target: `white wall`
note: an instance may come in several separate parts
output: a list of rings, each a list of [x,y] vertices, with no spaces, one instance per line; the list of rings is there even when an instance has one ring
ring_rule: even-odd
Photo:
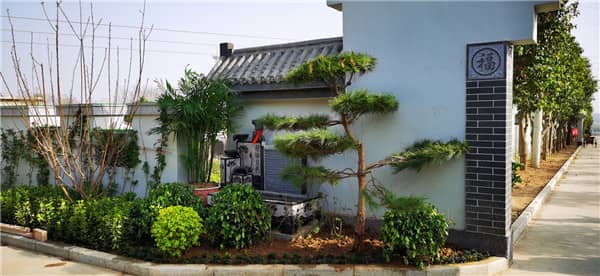
[[[448,140],[454,138],[464,140],[465,133],[466,45],[472,43],[503,41],[533,42],[534,38],[535,15],[533,2],[403,2],[365,2],[343,1],[344,34],[344,50],[362,52],[372,55],[379,60],[375,70],[354,82],[353,88],[367,88],[373,91],[394,93],[399,101],[399,111],[382,119],[366,118],[355,125],[355,131],[362,140],[366,141],[367,159],[372,162],[394,151],[400,151],[417,140],[426,139]],[[427,168],[418,173],[410,171],[394,176],[389,169],[378,170],[376,177],[399,194],[425,196],[455,222],[454,229],[464,229],[464,160],[460,159],[440,166]],[[346,206],[353,207],[356,201],[356,188],[339,188],[335,191],[338,197],[347,199]]]
[[[158,109],[154,104],[146,104],[140,106],[136,112],[132,122],[131,126],[127,126],[122,120],[127,113],[127,108],[115,107],[108,107],[100,105],[94,105],[93,115],[91,121],[94,127],[99,127],[106,128],[110,126],[115,126],[118,128],[130,128],[138,132],[138,144],[140,148],[140,157],[141,162],[135,169],[133,181],[137,179],[138,183],[135,187],[128,183],[124,183],[123,169],[119,169],[115,179],[119,185],[117,190],[127,192],[132,191],[141,196],[146,195],[147,182],[147,178],[143,171],[142,166],[145,161],[149,164],[151,174],[153,169],[156,164],[155,155],[156,157],[155,144],[159,140],[159,135],[149,135],[149,130],[157,126]],[[164,170],[161,177],[161,182],[185,182],[185,173],[178,159],[177,146],[175,139],[171,136],[165,152],[167,166]],[[12,106],[4,106],[0,108],[0,128],[10,128],[18,130],[25,130],[28,125],[24,123],[20,110]],[[37,184],[35,177],[37,172],[33,171],[31,181],[27,175],[30,168],[22,161],[18,169],[17,184]],[[50,177],[51,183],[54,179],[52,173]],[[68,123],[72,123],[73,119],[68,119]],[[2,180],[2,174],[0,174],[0,183]],[[105,180],[109,180],[106,176]]]

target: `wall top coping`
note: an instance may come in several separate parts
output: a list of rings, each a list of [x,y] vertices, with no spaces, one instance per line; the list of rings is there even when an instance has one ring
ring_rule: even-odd
[[[97,103],[87,105],[92,108],[91,112],[92,116],[122,116],[127,115],[129,111],[134,109],[137,105],[135,112],[136,116],[158,115],[159,113],[158,107],[156,103],[144,103],[135,105],[131,104],[123,105],[113,105]],[[49,116],[55,116],[59,114],[58,107],[50,105],[25,106],[12,105],[8,106],[0,106],[0,116],[11,117],[21,117],[24,112],[29,108],[29,114],[34,115],[33,109],[37,109],[44,113],[47,108],[48,110]],[[80,107],[85,107],[85,104],[71,104],[67,105],[63,105],[62,111],[67,116],[74,116]]]

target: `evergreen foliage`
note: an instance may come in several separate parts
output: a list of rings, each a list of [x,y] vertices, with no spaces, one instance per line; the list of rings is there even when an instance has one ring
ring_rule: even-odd
[[[452,140],[446,143],[439,141],[422,140],[424,141],[417,142],[413,145],[401,153],[395,154],[391,156],[399,161],[389,164],[394,168],[396,173],[408,168],[411,168],[420,171],[425,166],[429,164],[434,164],[439,165],[456,157],[461,156],[467,153],[469,149],[467,142],[461,142],[457,140]]]
[[[334,185],[339,183],[339,177],[333,171],[326,168],[322,166],[306,166],[302,164],[292,164],[283,169],[281,173],[281,178],[286,181],[293,183],[296,187],[301,187],[307,183],[313,183],[318,184],[327,183],[334,184]]]
[[[356,152],[358,160],[357,167],[338,170],[329,169],[322,166],[308,167],[297,163],[289,166],[281,172],[283,178],[299,186],[308,183],[328,183],[336,184],[340,179],[356,177],[358,186],[358,199],[355,231],[360,240],[364,236],[366,215],[366,197],[370,196],[367,190],[367,177],[374,169],[385,166],[394,166],[397,172],[405,168],[421,169],[427,163],[440,163],[467,152],[466,144],[457,141],[443,142],[420,142],[405,153],[399,153],[382,160],[367,164],[364,145],[352,132],[351,124],[362,116],[368,114],[386,114],[398,110],[398,102],[393,94],[373,94],[364,89],[353,91],[345,91],[352,82],[353,78],[373,70],[375,65],[375,59],[365,54],[349,52],[331,56],[319,56],[298,66],[287,75],[286,80],[292,82],[324,82],[330,86],[333,98],[330,102],[331,109],[338,115],[337,119],[330,120],[325,116],[313,115],[305,117],[288,117],[269,114],[260,119],[265,128],[277,130],[303,130],[278,136],[274,141],[275,148],[288,157],[317,159],[351,150]],[[389,206],[406,206],[420,202],[408,200],[394,203]],[[328,127],[342,125],[343,133],[334,133]],[[382,190],[384,194],[390,191]]]
[[[266,128],[276,130],[305,130],[313,128],[320,128],[328,126],[330,123],[328,115],[317,114],[313,114],[308,116],[290,117],[284,116],[280,116],[273,114],[267,114],[266,116],[262,117],[257,121],[261,124]]]
[[[337,113],[345,115],[351,121],[365,114],[381,114],[395,112],[398,108],[398,103],[394,95],[388,94],[369,94],[367,90],[363,89],[344,93],[337,96],[331,101],[330,106]]]
[[[298,66],[287,74],[286,80],[293,83],[297,83],[319,81],[323,81],[332,86],[336,86],[340,85],[345,86],[346,74],[360,75],[373,70],[376,64],[376,60],[372,57],[361,53],[347,52],[332,56],[326,56],[320,55]]]
[[[316,128],[305,131],[301,131],[293,133],[288,133],[275,139],[274,144],[277,150],[286,155],[293,158],[301,158],[310,157],[316,159],[329,155],[343,152],[355,148],[355,142],[347,136],[335,134],[328,129],[319,129]]]

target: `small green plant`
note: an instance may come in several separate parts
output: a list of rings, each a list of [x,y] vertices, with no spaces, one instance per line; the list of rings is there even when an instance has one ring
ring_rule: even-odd
[[[516,162],[512,162],[511,172],[512,178],[512,186],[514,187],[516,184],[521,183],[522,183],[522,179],[518,173],[518,170],[520,170],[524,168],[525,167],[523,163]]]
[[[166,255],[173,257],[179,257],[185,253],[190,247],[197,244],[199,235],[204,232],[202,220],[198,214],[191,207],[175,206],[171,206],[161,210],[155,222],[153,223],[151,232],[158,248]]]
[[[259,240],[265,239],[271,227],[271,215],[269,210],[262,201],[261,195],[248,185],[240,185],[235,184],[227,186],[215,196],[213,205],[209,210],[209,215],[207,221],[207,228],[210,234],[210,238],[212,243],[219,246],[222,249],[228,247],[243,248],[253,244]]]
[[[191,207],[200,215],[203,216],[206,212],[203,207],[202,201],[200,197],[194,196],[191,186],[181,183],[173,182],[175,183],[161,183],[149,191],[148,199],[151,205],[158,210],[166,207],[178,205],[182,206]]]
[[[421,199],[419,204],[414,204],[414,200],[411,200],[410,208],[404,208],[388,209],[384,215],[383,236],[383,256],[388,263],[395,254],[400,254],[403,258],[405,264],[410,264],[415,265],[422,269],[426,264],[436,262],[439,258],[439,250],[445,243],[448,233],[448,222],[443,214],[439,213],[434,206]]]

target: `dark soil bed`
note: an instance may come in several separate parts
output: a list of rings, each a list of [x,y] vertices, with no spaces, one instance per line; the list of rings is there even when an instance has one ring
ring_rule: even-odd
[[[575,145],[571,145],[552,155],[546,160],[542,160],[541,163],[540,168],[534,168],[529,161],[526,171],[518,171],[518,173],[522,179],[522,183],[516,184],[512,190],[512,220],[514,221],[521,214],[556,173],[577,148]]]
[[[326,232],[300,237],[291,241],[282,240],[273,238],[269,240],[260,242],[246,249],[233,249],[219,250],[207,243],[207,236],[200,239],[205,242],[198,247],[193,247],[182,258],[170,259],[163,257],[155,247],[147,247],[125,248],[120,254],[158,263],[191,263],[214,264],[384,264],[403,265],[402,257],[398,256],[389,263],[385,262],[382,255],[383,242],[373,234],[365,239],[360,253],[353,252],[354,237],[350,235],[333,235]],[[434,263],[458,263],[483,260],[488,257],[487,253],[459,249],[454,246],[447,244],[441,251],[441,260]],[[346,229],[352,229],[349,225]]]

